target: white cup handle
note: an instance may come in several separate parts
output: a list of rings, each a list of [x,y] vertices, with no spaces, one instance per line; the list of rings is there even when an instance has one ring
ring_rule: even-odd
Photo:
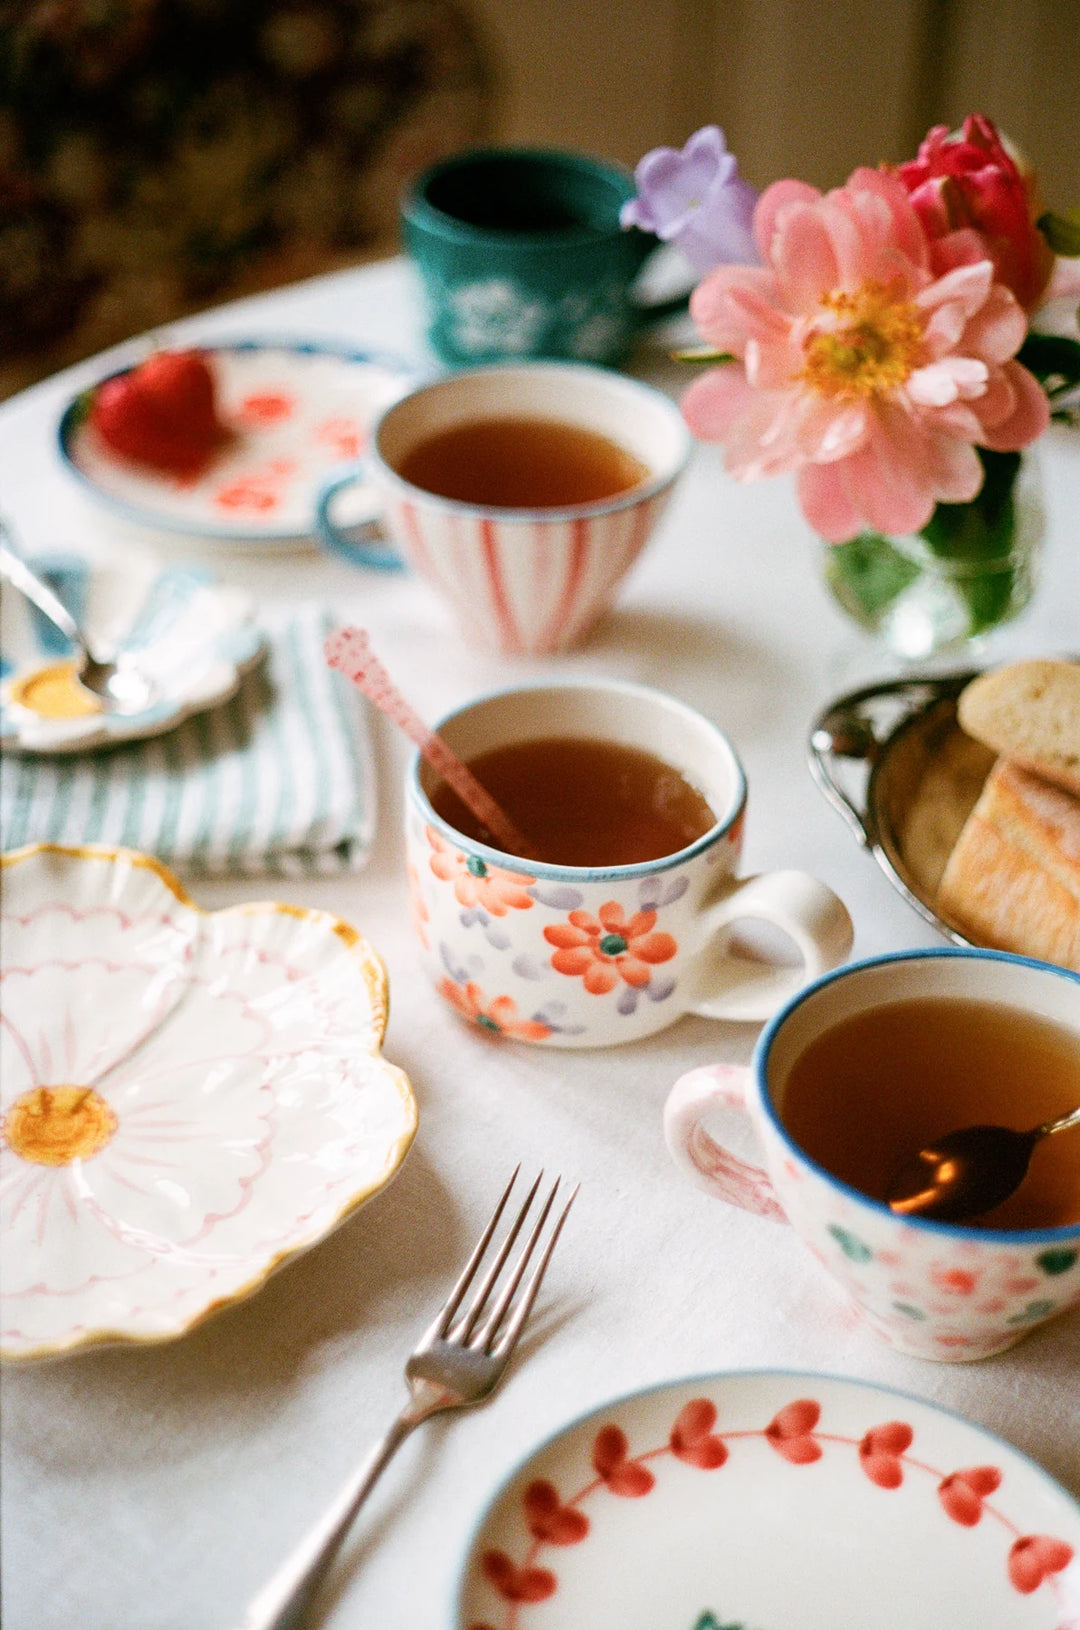
[[[340,491],[366,477],[365,461],[356,463],[334,469],[323,480],[316,494],[314,525],[316,535],[325,548],[354,564],[385,570],[400,570],[403,563],[397,552],[384,542],[378,521],[367,522],[351,532],[345,531],[333,521],[330,507]]]
[[[675,1163],[689,1179],[713,1197],[756,1214],[786,1223],[787,1219],[765,1170],[739,1159],[710,1135],[703,1124],[706,1116],[718,1108],[733,1108],[747,1114],[746,1091],[752,1075],[751,1068],[721,1063],[692,1069],[677,1080],[669,1095],[663,1112],[664,1136]]]
[[[755,1022],[767,1019],[806,984],[847,959],[854,937],[852,921],[843,903],[824,883],[801,871],[781,870],[734,881],[722,898],[705,909],[703,922],[705,942],[697,960],[696,988],[690,1011],[710,1018]],[[781,966],[728,954],[727,943],[732,925],[742,919],[759,919],[777,927],[793,941],[803,961],[799,967]]]

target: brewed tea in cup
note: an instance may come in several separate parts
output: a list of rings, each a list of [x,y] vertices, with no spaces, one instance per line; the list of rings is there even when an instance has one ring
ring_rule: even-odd
[[[617,441],[596,431],[569,423],[539,418],[489,416],[448,427],[417,443],[401,460],[397,469],[403,480],[437,496],[486,507],[517,509],[561,509],[600,502],[630,491],[649,477],[649,467]]]
[[[360,478],[370,482],[379,494],[385,529],[407,563],[449,602],[468,643],[496,652],[540,654],[564,649],[582,640],[605,610],[658,523],[692,448],[689,433],[675,403],[654,388],[600,368],[572,364],[534,363],[464,371],[419,387],[396,402],[379,418],[366,459],[335,474],[323,487],[317,506],[317,529],[324,544],[361,564],[388,564],[389,554],[352,541],[334,522],[331,509],[337,494]]]
[[[712,1196],[791,1224],[880,1335],[904,1353],[950,1361],[983,1357],[1011,1346],[1029,1329],[1080,1301],[1080,1131],[1065,1131],[1035,1147],[1027,1177],[1014,1194],[985,1216],[960,1224],[895,1214],[885,1201],[892,1180],[908,1158],[939,1137],[967,1125],[998,1124],[1024,1131],[1076,1106],[1080,1092],[1080,975],[1055,966],[989,950],[951,948],[904,952],[850,965],[810,985],[765,1028],[751,1067],[716,1065],[690,1072],[674,1085],[665,1110],[665,1136],[677,1165]],[[765,1170],[740,1161],[718,1142],[709,1117],[731,1107],[748,1113],[765,1155]]]
[[[746,777],[733,747],[716,725],[674,698],[634,683],[584,681],[503,691],[466,706],[440,723],[439,733],[484,782],[536,851],[531,859],[500,851],[419,755],[408,776],[406,828],[415,917],[425,967],[440,993],[457,1011],[489,1033],[555,1047],[610,1045],[652,1034],[689,1012],[720,1018],[759,1019],[774,1011],[808,977],[843,960],[851,947],[851,923],[843,904],[822,882],[794,869],[743,878],[738,873],[746,810]],[[731,953],[730,935],[744,919],[762,919],[787,934],[802,961],[797,968],[752,961]]]
[[[658,755],[620,742],[590,738],[552,736],[512,743],[481,753],[468,766],[530,844],[530,857],[555,865],[595,867],[619,866],[657,860],[689,846],[715,826],[717,817],[700,790]],[[445,781],[431,791],[432,807],[448,824],[474,840],[493,844],[493,836]]]

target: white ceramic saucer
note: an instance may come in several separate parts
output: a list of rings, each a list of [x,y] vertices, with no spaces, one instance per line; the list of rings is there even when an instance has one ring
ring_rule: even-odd
[[[470,1546],[457,1603],[456,1630],[1072,1630],[1080,1623],[1080,1507],[1041,1469],[1001,1440],[937,1406],[870,1384],[820,1375],[780,1372],[736,1372],[668,1383],[614,1402],[573,1423],[537,1450],[495,1496]]]
[[[0,985],[5,1023],[0,1031],[0,1354],[9,1359],[37,1359],[108,1341],[154,1342],[180,1336],[209,1313],[257,1290],[277,1266],[313,1245],[390,1180],[405,1157],[417,1125],[416,1104],[406,1076],[379,1055],[387,1017],[387,980],[381,961],[356,931],[330,913],[273,903],[250,904],[204,915],[157,860],[127,850],[61,849],[42,845],[4,855]]]
[[[220,415],[236,439],[196,480],[183,480],[139,469],[114,456],[86,419],[91,391],[82,392],[66,407],[59,425],[59,451],[66,464],[99,501],[137,525],[234,544],[282,543],[311,537],[317,488],[331,469],[358,458],[375,417],[410,386],[414,373],[399,358],[324,344],[251,339],[201,347],[216,375]],[[353,484],[335,512],[344,526],[368,524],[378,512],[374,495],[364,483]]]
[[[155,687],[151,703],[137,713],[95,713],[51,718],[20,702],[25,679],[64,660],[70,652],[66,640],[19,593],[5,589],[0,616],[0,748],[27,753],[70,753],[161,734],[192,714],[220,704],[236,692],[243,674],[263,655],[266,639],[253,620],[253,601],[247,592],[218,584],[206,569],[158,563],[145,551],[117,549],[93,560],[71,549],[26,557],[33,569],[49,583],[85,631],[93,649],[109,655],[130,652]]]

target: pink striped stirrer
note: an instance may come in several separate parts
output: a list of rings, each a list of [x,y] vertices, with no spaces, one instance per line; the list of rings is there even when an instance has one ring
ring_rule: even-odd
[[[371,650],[366,630],[348,625],[331,633],[324,643],[324,654],[329,665],[346,675],[373,703],[399,726],[418,748],[425,759],[444,778],[474,815],[490,832],[501,849],[528,860],[538,858],[535,849],[491,797],[484,787],[441,737],[427,727],[398,690],[381,663]]]

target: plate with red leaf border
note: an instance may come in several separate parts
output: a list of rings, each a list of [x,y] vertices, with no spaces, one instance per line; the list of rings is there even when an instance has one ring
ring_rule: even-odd
[[[57,430],[62,461],[98,501],[134,524],[231,544],[284,544],[312,538],[316,495],[329,472],[361,455],[373,420],[415,382],[415,372],[405,361],[387,354],[339,347],[327,342],[246,338],[197,346],[214,374],[219,417],[231,435],[205,469],[183,477],[143,468],[118,457],[100,438],[89,416],[93,393],[105,380],[81,392],[65,407]],[[356,482],[341,500],[338,517],[345,527],[369,527],[378,513],[377,499],[365,482]]]
[[[497,1492],[472,1539],[458,1589],[456,1630],[917,1630],[1080,1630],[1080,1506],[1044,1470],[993,1434],[940,1407],[881,1386],[816,1373],[731,1372],[663,1384],[605,1405],[566,1427],[535,1451]]]

